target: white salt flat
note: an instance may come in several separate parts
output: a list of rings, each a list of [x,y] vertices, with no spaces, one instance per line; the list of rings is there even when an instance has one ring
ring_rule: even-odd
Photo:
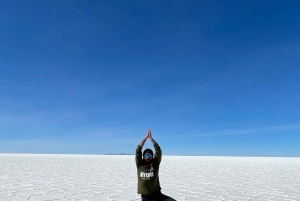
[[[73,201],[103,201],[107,200],[116,201],[129,201],[140,200],[140,196],[136,194],[137,186],[137,175],[134,156],[130,155],[125,156],[111,155],[51,155],[17,154],[0,154],[0,201],[54,201],[58,200]],[[160,168],[160,181],[163,193],[172,197],[177,200],[200,201],[284,201],[300,201],[300,158],[242,157],[216,157],[194,156],[163,156]]]

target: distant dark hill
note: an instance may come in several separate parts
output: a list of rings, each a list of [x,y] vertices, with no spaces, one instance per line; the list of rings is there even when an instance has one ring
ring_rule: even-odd
[[[104,155],[133,155],[135,154],[131,154],[121,153],[108,153]]]

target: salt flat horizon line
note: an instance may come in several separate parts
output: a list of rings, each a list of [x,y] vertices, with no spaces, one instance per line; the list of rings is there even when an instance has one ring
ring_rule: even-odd
[[[112,153],[104,154],[87,154],[81,153],[83,154],[73,153],[74,154],[70,153],[12,153],[0,152],[0,155],[71,155],[76,156],[74,155],[89,156],[133,156],[136,154],[110,154]],[[246,155],[174,155],[164,154],[164,156],[169,156],[184,157],[188,157],[192,156],[197,157],[232,157],[249,158],[300,158],[300,156],[264,156]]]

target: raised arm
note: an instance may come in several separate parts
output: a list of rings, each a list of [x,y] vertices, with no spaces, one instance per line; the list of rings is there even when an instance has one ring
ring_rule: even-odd
[[[152,134],[149,128],[148,132],[148,134],[149,132],[148,137],[151,141],[155,149],[155,160],[156,160],[158,164],[160,164],[162,156],[162,151],[160,147],[157,142],[153,139]]]
[[[148,138],[149,129],[146,135],[141,141],[139,145],[137,146],[136,151],[135,157],[136,165],[138,168],[142,163],[142,148],[144,144]]]
[[[144,138],[143,138],[139,144],[140,147],[142,148],[143,147],[145,143],[148,138],[148,132]]]

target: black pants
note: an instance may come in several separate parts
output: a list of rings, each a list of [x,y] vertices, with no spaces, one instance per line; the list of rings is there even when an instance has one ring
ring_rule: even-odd
[[[153,195],[141,195],[142,201],[164,201],[168,199],[171,201],[174,200],[172,201],[176,201],[175,200],[166,195],[163,194],[159,191],[157,194]]]

